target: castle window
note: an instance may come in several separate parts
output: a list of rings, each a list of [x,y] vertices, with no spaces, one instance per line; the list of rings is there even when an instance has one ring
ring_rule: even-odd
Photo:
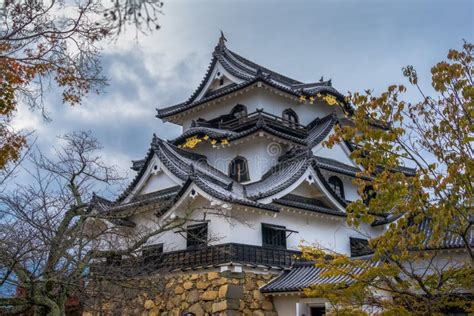
[[[279,248],[286,248],[286,227],[282,226],[275,225],[262,223],[262,246],[266,247]]]
[[[221,86],[224,85],[224,78],[221,78],[219,81],[219,85]]]
[[[339,177],[335,176],[331,176],[328,181],[329,184],[333,190],[337,195],[343,199],[345,198],[344,196],[344,192],[343,183],[341,179]]]
[[[187,233],[187,248],[194,248],[207,245],[208,237],[208,227],[207,223],[203,223],[201,224],[197,224],[188,226],[186,231]]]
[[[283,111],[282,116],[285,121],[286,124],[292,127],[295,127],[299,122],[297,114],[291,109],[287,109]]]
[[[232,109],[230,114],[235,118],[241,118],[246,116],[247,114],[247,110],[246,106],[245,106],[241,104],[238,104]]]
[[[248,181],[250,180],[248,166],[247,160],[243,157],[239,156],[235,158],[234,158],[230,164],[229,169],[229,176],[233,179],[239,182],[243,182]]]

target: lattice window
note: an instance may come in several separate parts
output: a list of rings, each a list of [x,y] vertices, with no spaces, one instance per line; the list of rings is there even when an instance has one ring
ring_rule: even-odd
[[[267,224],[262,223],[262,244],[264,247],[281,248],[286,248],[286,237],[287,239],[286,232],[286,227],[282,226]]]
[[[208,237],[208,225],[207,223],[203,223],[201,224],[197,224],[188,226],[186,230],[187,236],[186,235],[187,243],[187,247],[190,248],[196,247],[203,246],[207,245]]]

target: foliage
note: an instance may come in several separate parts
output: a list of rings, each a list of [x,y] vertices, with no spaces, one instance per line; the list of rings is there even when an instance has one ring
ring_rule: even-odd
[[[52,84],[62,90],[63,102],[72,105],[79,104],[84,96],[91,91],[99,91],[107,82],[101,74],[99,41],[109,39],[114,39],[129,25],[144,33],[159,28],[158,19],[163,3],[156,0],[114,0],[110,2],[99,0],[80,0],[76,1],[56,0],[5,0],[0,8],[0,133],[0,168],[4,168],[7,163],[18,159],[20,149],[26,144],[25,137],[11,128],[10,122],[16,111],[18,102],[24,102],[32,108],[40,108],[45,116],[43,98],[45,90]]]
[[[348,275],[354,280],[351,284],[314,286],[306,291],[309,296],[326,297],[338,311],[344,314],[379,312],[392,315],[431,314],[441,313],[445,308],[462,308],[473,312],[472,296],[464,296],[459,293],[471,293],[474,280],[472,239],[474,215],[472,206],[474,160],[473,135],[474,130],[473,45],[465,42],[461,51],[450,50],[445,61],[441,61],[431,69],[432,85],[438,96],[430,98],[419,86],[417,73],[411,65],[403,69],[404,74],[421,95],[421,101],[410,103],[403,100],[402,95],[407,89],[401,85],[392,85],[378,97],[370,91],[351,94],[349,98],[354,107],[354,112],[350,118],[351,123],[337,126],[335,134],[326,142],[329,147],[344,140],[353,147],[351,156],[363,169],[355,180],[361,198],[348,206],[348,223],[355,228],[372,224],[376,220],[389,219],[388,229],[368,242],[374,253],[372,257],[355,259],[335,253],[328,257],[327,250],[317,247],[307,247],[303,249],[306,257],[316,261],[316,265],[325,268],[328,276]],[[451,255],[447,241],[456,238],[462,244],[456,255]],[[402,167],[406,162],[417,167],[413,174]]]

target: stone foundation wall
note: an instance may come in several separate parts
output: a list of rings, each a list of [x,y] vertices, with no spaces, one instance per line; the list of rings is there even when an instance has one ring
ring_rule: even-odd
[[[214,272],[182,274],[166,276],[164,280],[164,289],[158,293],[148,294],[138,300],[142,302],[143,310],[138,313],[144,316],[179,316],[184,312],[192,312],[197,316],[214,315],[277,316],[271,297],[263,296],[258,289],[275,276],[271,274],[258,274],[250,272],[235,273],[228,271],[224,272]]]
[[[94,304],[96,312],[84,311],[83,316],[103,315],[180,316],[185,312],[190,312],[197,316],[232,316],[236,315],[249,316],[278,316],[271,297],[265,296],[259,291],[260,287],[268,283],[276,275],[247,272],[236,273],[228,271],[222,272],[206,272],[195,272],[165,275],[158,278],[151,276],[149,280],[159,280],[156,285],[146,288],[146,294],[142,291],[126,298],[118,298],[111,302],[107,303],[103,299],[99,305]]]

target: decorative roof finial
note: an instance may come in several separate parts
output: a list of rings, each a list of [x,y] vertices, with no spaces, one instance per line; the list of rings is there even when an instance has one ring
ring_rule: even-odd
[[[227,40],[222,30],[220,32],[221,34],[219,39],[219,43],[218,44],[220,48],[224,48],[225,47],[225,43]]]
[[[322,75],[319,81],[322,82],[324,81],[324,79]]]

